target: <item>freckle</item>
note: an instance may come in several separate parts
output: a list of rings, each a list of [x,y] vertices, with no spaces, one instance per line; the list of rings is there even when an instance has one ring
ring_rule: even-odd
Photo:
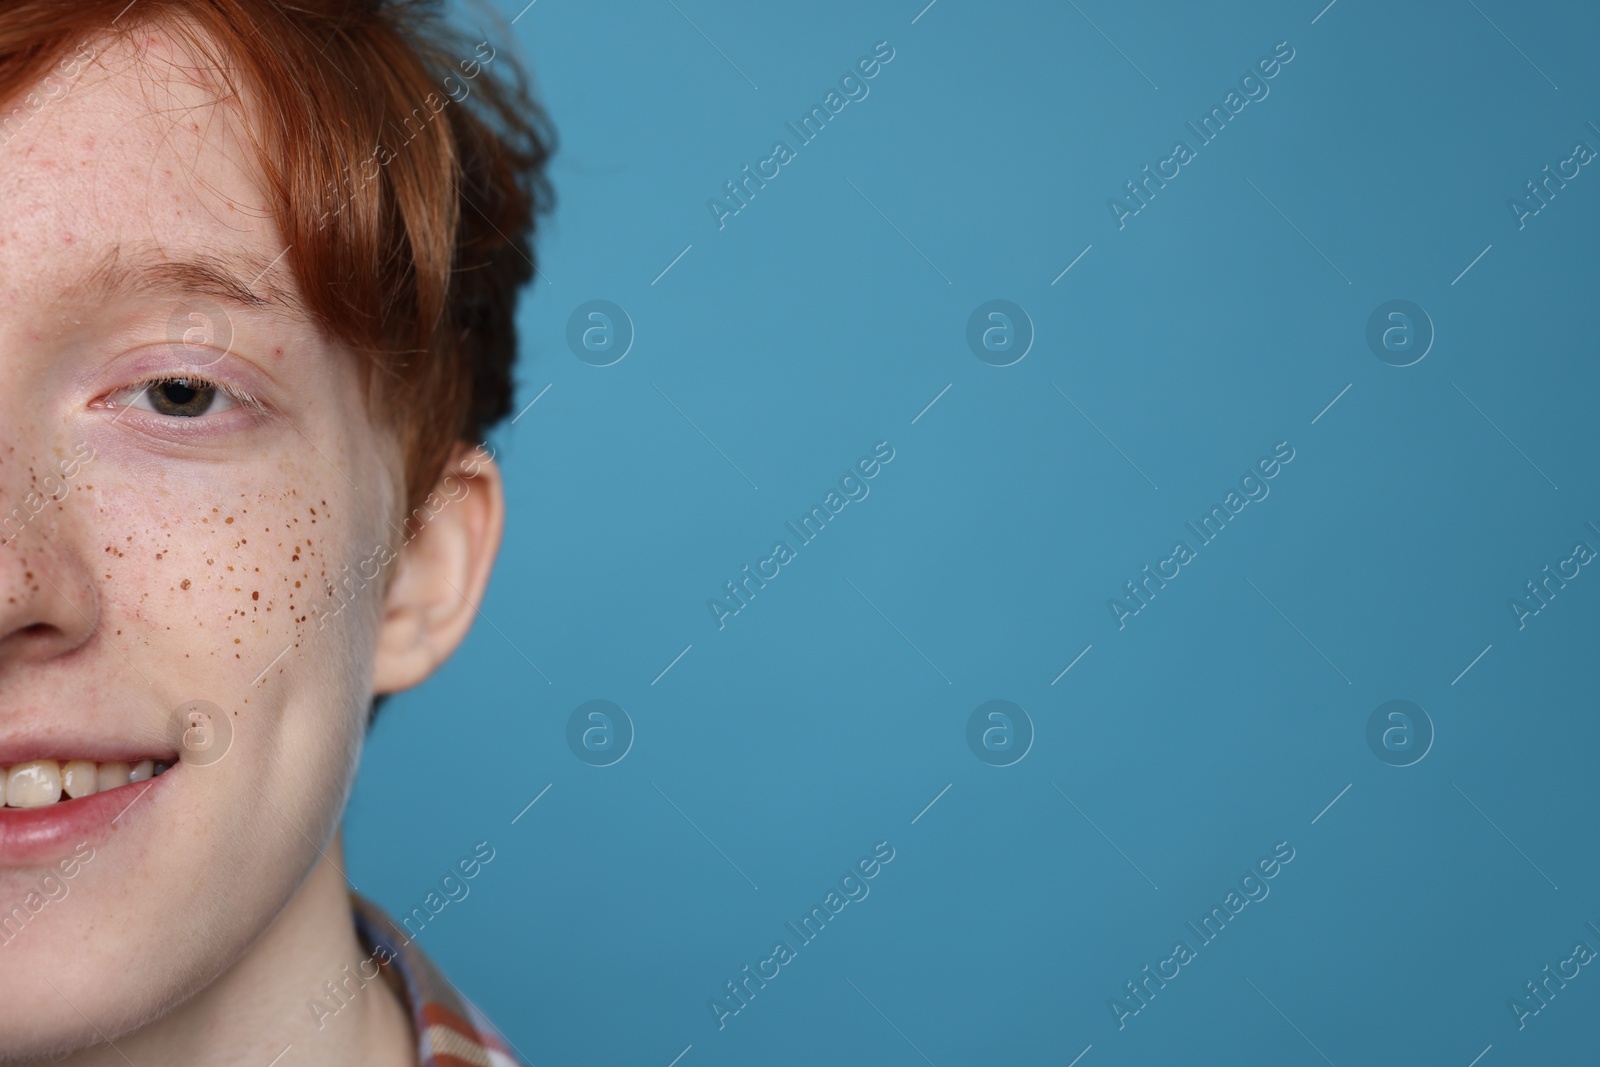
[[[188,579],[184,579],[180,584],[180,588],[183,590],[188,590],[191,585],[191,581]]]
[[[230,516],[225,519],[225,524],[233,524],[234,518]]]
[[[252,600],[259,600],[259,591],[252,591]]]

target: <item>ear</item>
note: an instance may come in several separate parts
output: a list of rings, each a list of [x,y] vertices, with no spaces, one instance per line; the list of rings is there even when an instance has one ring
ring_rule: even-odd
[[[381,695],[415,686],[432,674],[460,645],[476,616],[501,542],[505,507],[501,475],[488,449],[458,443],[435,489],[401,526],[408,539],[399,553],[394,577],[386,591],[374,670],[374,692]]]

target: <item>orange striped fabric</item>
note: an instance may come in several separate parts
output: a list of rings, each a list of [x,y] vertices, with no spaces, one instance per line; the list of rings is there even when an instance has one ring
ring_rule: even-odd
[[[466,999],[414,943],[403,929],[398,928],[379,907],[352,893],[357,933],[363,945],[372,953],[384,952],[374,958],[390,957],[388,963],[379,963],[383,970],[395,976],[411,1020],[416,1040],[419,1067],[524,1067],[522,1060],[482,1013]]]

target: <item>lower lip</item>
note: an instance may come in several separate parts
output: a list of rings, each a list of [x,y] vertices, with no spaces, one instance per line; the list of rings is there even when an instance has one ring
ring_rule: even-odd
[[[37,808],[0,808],[0,868],[35,866],[49,863],[70,853],[82,844],[98,845],[136,820],[155,799],[150,794],[164,788],[164,783],[178,770],[175,765],[159,776],[85,797],[68,800]]]

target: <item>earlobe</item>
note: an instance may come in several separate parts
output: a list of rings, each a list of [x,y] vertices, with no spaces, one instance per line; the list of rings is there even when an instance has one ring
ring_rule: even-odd
[[[374,692],[387,694],[415,686],[432,674],[458,647],[476,618],[500,544],[504,525],[504,496],[499,467],[480,450],[459,443],[425,504],[399,524],[408,540],[398,550],[395,576],[386,591],[373,674]]]

